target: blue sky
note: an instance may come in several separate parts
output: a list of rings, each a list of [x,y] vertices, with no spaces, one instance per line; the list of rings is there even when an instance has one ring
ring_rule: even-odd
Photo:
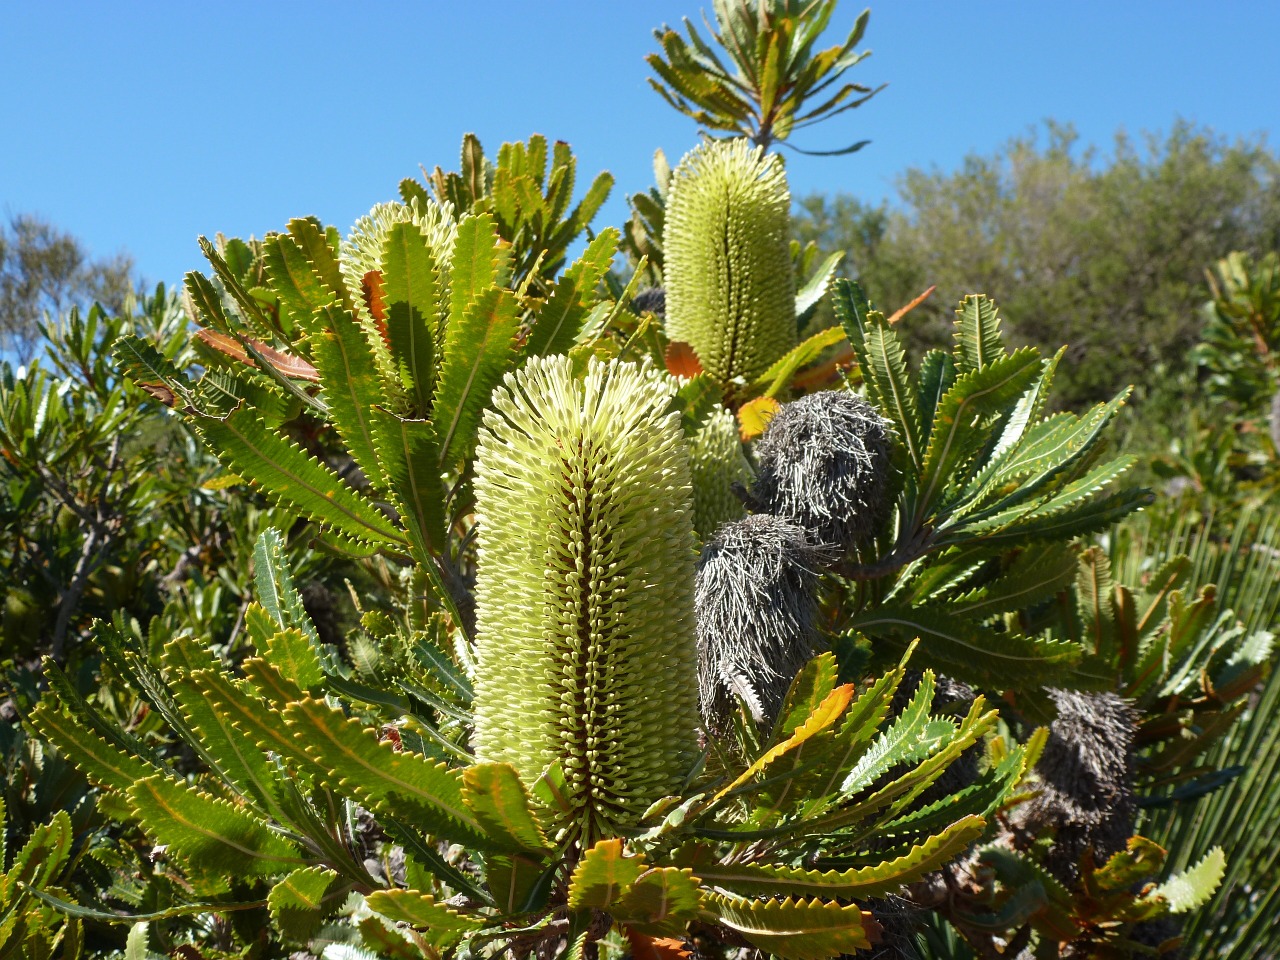
[[[644,55],[656,48],[651,28],[697,15],[704,0],[396,2],[83,2],[10,0],[0,11],[0,213],[36,212],[82,238],[96,255],[128,249],[147,280],[173,282],[202,265],[195,237],[216,232],[244,236],[282,227],[290,217],[311,214],[345,229],[374,203],[394,196],[399,178],[419,173],[417,166],[455,168],[461,136],[473,130],[492,154],[501,142],[538,132],[571,142],[579,158],[579,183],[608,168],[619,182],[596,226],[625,219],[625,195],[650,185],[652,151],[659,146],[674,160],[696,143],[695,127],[649,91]],[[787,155],[793,193],[842,190],[872,200],[891,194],[895,176],[911,166],[953,168],[970,151],[986,152],[1049,117],[1075,124],[1084,141],[1107,147],[1116,129],[1165,131],[1180,116],[1232,137],[1266,134],[1274,148],[1280,135],[1280,4],[1273,0],[1078,2],[897,0],[874,7],[865,43],[875,53],[853,72],[861,82],[890,84],[878,98],[797,141],[821,149],[868,137],[874,142],[859,154],[830,160]],[[844,0],[835,21],[849,24],[862,6]]]

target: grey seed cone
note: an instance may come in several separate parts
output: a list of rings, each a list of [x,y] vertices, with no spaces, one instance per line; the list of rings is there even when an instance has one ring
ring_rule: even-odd
[[[867,400],[843,391],[820,391],[781,406],[756,446],[758,470],[752,493],[761,510],[785,518],[808,529],[821,542],[847,550],[877,532],[888,511],[890,491],[890,442],[885,420]]]
[[[1096,863],[1101,864],[1113,854],[1124,849],[1133,832],[1136,807],[1133,785],[1133,745],[1137,730],[1137,712],[1126,700],[1113,693],[1083,693],[1052,689],[1048,692],[1058,708],[1058,718],[1051,723],[1049,739],[1036,768],[1043,791],[1025,806],[1024,827],[1037,832],[1046,827],[1056,830],[1054,846],[1045,864],[1060,879],[1069,882],[1077,877],[1079,861],[1087,849],[1092,851]]]
[[[659,286],[647,288],[639,292],[631,302],[631,310],[638,314],[650,312],[661,318],[665,318],[666,308],[666,292],[664,287]]]
[[[702,551],[695,587],[698,641],[700,705],[708,730],[721,731],[736,708],[735,698],[744,701],[759,724],[772,723],[795,676],[817,650],[817,584],[819,568],[828,557],[802,528],[774,516],[759,514],[722,525]]]

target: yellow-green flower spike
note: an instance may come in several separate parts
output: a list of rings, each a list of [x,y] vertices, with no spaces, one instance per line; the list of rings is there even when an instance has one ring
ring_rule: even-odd
[[[694,496],[694,527],[703,544],[710,540],[722,524],[746,517],[746,508],[733,490],[735,483],[747,488],[753,480],[753,472],[742,448],[737,421],[733,414],[724,408],[718,408],[689,439]]]
[[[724,383],[737,378],[752,381],[797,343],[795,288],[789,244],[790,196],[781,160],[740,140],[706,142],[685,156],[673,176],[667,204],[664,232],[667,333],[672,340],[688,342],[706,371]]]
[[[550,811],[562,842],[586,845],[635,825],[651,802],[677,790],[697,756],[697,660],[693,593],[696,561],[689,458],[678,415],[670,411],[670,382],[664,373],[621,362],[591,361],[584,377],[576,380],[567,357],[535,358],[497,387],[480,435],[475,466],[477,542],[475,752],[481,762],[509,762],[529,784],[549,769],[562,771],[568,812]]]
[[[443,268],[450,262],[457,231],[452,204],[431,201],[421,204],[415,198],[408,204],[395,201],[376,204],[368,214],[358,219],[341,243],[340,269],[356,304],[362,303],[362,280],[368,272],[382,269],[382,256],[386,239],[395,223],[412,222],[427,240],[437,265]]]

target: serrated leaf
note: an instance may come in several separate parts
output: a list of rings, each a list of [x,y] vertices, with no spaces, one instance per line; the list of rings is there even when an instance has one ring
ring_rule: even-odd
[[[374,437],[379,457],[384,467],[387,484],[420,565],[435,564],[434,556],[442,552],[445,544],[445,495],[440,466],[441,457],[434,424],[424,420],[405,420],[379,407],[375,409]]]
[[[125,374],[145,389],[150,385],[160,385],[173,394],[176,401],[165,405],[176,406],[178,400],[189,403],[191,384],[189,378],[170,361],[159,353],[151,343],[137,336],[127,335],[116,340],[112,348],[112,356]]]
[[[787,387],[797,370],[817,360],[826,349],[837,344],[846,339],[843,329],[837,326],[819,331],[783,355],[752,383],[751,387],[762,391],[763,396],[775,397]]]
[[[918,637],[931,660],[949,676],[982,686],[1002,689],[1024,685],[1035,687],[1052,683],[1054,677],[1065,676],[1083,653],[1077,644],[995,632],[942,610],[888,603],[853,617],[848,626],[870,635],[896,637],[903,643],[907,637]]]
[[[704,911],[710,918],[742,936],[758,948],[784,960],[820,960],[869,948],[871,943],[867,932],[878,929],[876,922],[856,905],[843,906],[837,903],[818,900],[754,900],[707,893]]]
[[[952,861],[981,836],[987,823],[979,816],[968,816],[954,822],[943,831],[914,846],[903,856],[880,864],[842,871],[823,871],[776,865],[756,864],[713,865],[699,869],[699,878],[705,883],[751,897],[817,896],[847,900],[885,896]]]
[[[323,396],[329,407],[330,420],[356,463],[369,481],[379,488],[386,483],[374,445],[372,419],[374,406],[385,401],[388,387],[379,376],[373,351],[367,339],[365,330],[355,315],[334,305],[321,308],[316,317],[316,329],[310,337],[313,360],[320,374]]]
[[[430,894],[412,890],[381,890],[367,895],[366,902],[371,909],[393,921],[404,922],[423,932],[423,940],[440,951],[448,950],[461,941],[466,934],[483,928],[487,924],[485,918],[466,916],[440,903]]]
[[[797,291],[795,311],[797,318],[804,318],[811,309],[815,307],[828,290],[840,262],[844,256],[844,251],[836,251],[827,256],[824,260]]]
[[[87,727],[79,718],[73,717],[55,705],[46,696],[29,715],[29,721],[45,740],[53,744],[93,782],[105,787],[119,791],[127,790],[132,784],[157,772],[157,767],[110,744]]]
[[[11,906],[23,888],[45,888],[54,880],[71,855],[74,832],[69,815],[65,810],[57,810],[47,823],[36,824],[24,845],[16,852],[7,873],[0,875],[0,904]]]
[[[619,902],[610,909],[613,915],[626,922],[640,925],[649,930],[675,933],[683,930],[687,923],[697,917],[702,901],[701,882],[690,868],[662,867],[648,869],[641,873]]]
[[[463,770],[462,798],[485,832],[496,842],[504,844],[513,852],[545,852],[550,846],[530,803],[529,796],[514,767],[501,763],[477,763]]]
[[[196,427],[222,461],[238,474],[261,488],[273,500],[298,511],[307,517],[359,542],[389,545],[404,545],[404,540],[394,526],[373,503],[352,489],[332,470],[306,454],[298,446],[274,433],[253,411],[242,407],[223,419],[201,418]]]
[[[568,906],[575,911],[589,909],[607,910],[622,899],[646,868],[645,859],[639,855],[626,856],[621,839],[600,840],[582,856],[571,877],[568,892]]]
[[[269,615],[279,629],[297,628],[312,644],[319,645],[319,636],[303,602],[301,595],[295,586],[286,556],[284,540],[279,531],[269,527],[258,536],[254,548],[254,578],[258,603],[247,612],[247,617],[254,612],[255,607]],[[264,628],[256,639],[260,649],[276,630]]]
[[[244,809],[210,795],[189,784],[161,775],[141,779],[127,790],[131,805],[148,833],[199,872],[234,872],[239,875],[256,876],[267,875],[303,864],[296,846],[269,828],[268,824]]]
[[[994,580],[954,598],[945,605],[967,620],[981,621],[1002,613],[1023,610],[1067,588],[1075,578],[1078,562],[1073,552],[1065,544],[1049,544],[1042,550],[1027,550],[1022,553]]]
[[[77,903],[42,890],[30,889],[31,894],[65,915],[110,923],[133,922],[145,922],[195,914],[226,913],[261,908],[262,900],[242,901],[205,901],[177,904],[155,911],[131,914],[126,912],[101,909]]]
[[[279,788],[277,771],[259,747],[235,728],[227,717],[215,709],[197,686],[186,676],[171,681],[171,688],[188,724],[199,738],[202,748],[213,760],[214,768],[243,795],[254,800],[264,812],[282,821],[288,820],[277,799]]]
[[[920,498],[917,513],[922,515],[931,510],[945,486],[963,483],[961,469],[989,438],[989,419],[1000,413],[1024,393],[1039,373],[1042,362],[1034,349],[1026,348],[991,362],[979,370],[960,375],[939,403],[926,452],[920,468]]]
[[[768,749],[739,776],[715,795],[712,803],[717,803],[753,780],[789,754],[802,750],[806,742],[824,732],[839,720],[852,700],[854,689],[851,683],[833,689],[818,705],[800,726],[794,729],[786,739]],[[798,756],[791,756],[789,766],[795,768],[798,764]]]
[[[595,298],[595,289],[611,267],[617,250],[619,234],[616,228],[608,227],[596,236],[573,265],[557,280],[547,301],[538,309],[525,346],[526,356],[538,356],[566,353],[574,344]]]
[[[935,689],[935,676],[932,670],[925,670],[909,704],[896,717],[893,724],[875,740],[840,786],[840,793],[847,796],[859,792],[876,780],[890,768],[904,762],[919,758],[916,748],[928,723]]]
[[[920,471],[924,458],[924,426],[919,416],[920,401],[916,385],[908,374],[905,352],[895,332],[880,314],[872,310],[860,287],[850,280],[842,279],[836,283],[834,302],[835,312],[852,346],[870,397],[892,423],[913,467]]]
[[[776,742],[786,739],[813,714],[836,687],[838,668],[834,654],[826,652],[811,659],[802,669],[791,684],[777,719],[771,739]]]
[[[442,285],[433,253],[427,239],[413,223],[402,222],[392,225],[384,242],[381,261],[382,269],[383,295],[387,304],[387,332],[392,356],[409,385],[417,415],[423,419],[430,414],[437,377],[436,350],[437,337],[443,322],[440,316]]]
[[[293,237],[287,234],[276,234],[263,240],[263,259],[272,290],[278,297],[281,309],[290,324],[309,335],[315,328],[315,316],[318,310],[336,301],[336,293],[324,285],[302,248]]]
[[[278,631],[271,636],[265,649],[261,651],[263,659],[273,667],[285,678],[291,681],[301,691],[309,691],[319,686],[325,678],[325,673],[315,647],[301,631],[294,627]]]
[[[293,744],[288,755],[305,757],[315,771],[333,786],[340,787],[369,808],[403,815],[406,805],[414,808],[421,828],[453,841],[491,850],[495,845],[463,800],[461,773],[417,754],[396,751],[392,743],[381,741],[376,731],[317,700],[307,698],[289,705],[282,713]]]
[[[267,905],[274,924],[287,937],[298,942],[306,942],[316,933],[324,919],[324,896],[339,875],[335,871],[322,867],[309,867],[296,870],[276,883],[267,896]]]
[[[955,354],[958,373],[962,375],[983,369],[1005,355],[1000,330],[1000,320],[995,303],[981,294],[965,296],[956,312]]]
[[[517,360],[515,339],[520,327],[519,303],[509,290],[492,288],[484,292],[459,315],[453,315],[446,333],[445,356],[439,388],[436,395],[434,420],[443,459],[442,466],[451,465],[465,458],[473,446],[481,416],[496,385]]]

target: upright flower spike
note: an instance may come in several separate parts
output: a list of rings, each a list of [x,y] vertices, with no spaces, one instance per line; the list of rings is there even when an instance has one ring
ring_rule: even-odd
[[[743,518],[746,514],[745,507],[732,488],[740,483],[744,488],[752,482],[753,472],[742,449],[737,420],[727,409],[717,408],[689,440],[695,512],[695,529],[703,543],[710,540],[722,524]]]
[[[665,374],[626,363],[591,361],[584,379],[575,379],[568,358],[535,358],[499,385],[481,431],[475,468],[478,533],[477,599],[476,754],[480,761],[511,763],[528,784],[556,765],[563,772],[569,813],[552,813],[563,842],[586,844],[634,825],[651,802],[677,790],[696,757],[698,720],[693,589],[696,559],[688,452]]]
[[[687,154],[673,175],[667,206],[664,232],[667,335],[673,340],[689,343],[705,370],[724,383],[739,377],[751,382],[797,343],[795,288],[789,244],[790,197],[781,160],[741,140],[707,142]]]

